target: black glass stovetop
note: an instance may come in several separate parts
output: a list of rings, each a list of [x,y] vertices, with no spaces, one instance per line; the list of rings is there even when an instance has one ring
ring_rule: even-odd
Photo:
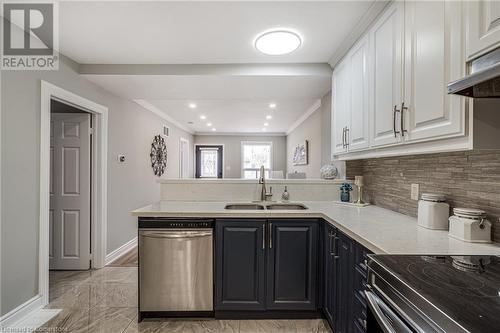
[[[405,255],[373,255],[371,266],[377,264],[382,267],[411,289],[469,332],[500,332],[500,257],[496,256],[427,256]],[[432,313],[427,315],[432,318]]]

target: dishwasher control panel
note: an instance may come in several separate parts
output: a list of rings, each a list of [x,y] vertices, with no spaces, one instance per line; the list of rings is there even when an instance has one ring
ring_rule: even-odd
[[[169,218],[149,217],[140,217],[138,222],[138,226],[140,229],[155,228],[183,229],[209,228],[213,228],[214,224],[214,219],[195,219],[191,218],[187,219],[173,219]]]

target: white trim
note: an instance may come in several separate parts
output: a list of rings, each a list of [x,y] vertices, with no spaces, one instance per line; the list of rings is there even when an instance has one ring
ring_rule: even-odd
[[[92,236],[92,268],[100,268],[104,266],[106,250],[107,230],[107,170],[108,108],[42,80],[41,85],[40,128],[40,208],[39,260],[39,293],[42,300],[42,306],[48,305],[49,283],[49,207],[50,197],[49,193],[50,167],[50,110],[51,98],[89,112],[93,115],[94,123],[93,147],[94,152],[92,170],[93,174],[92,183],[93,192],[92,201],[93,210],[91,220]]]
[[[1,317],[0,318],[0,329],[6,327],[11,327],[25,317],[31,314],[40,309],[44,306],[43,299],[42,295],[38,294],[32,298],[10,311]]]
[[[274,155],[273,142],[271,141],[241,141],[240,146],[240,164],[241,162],[240,171],[240,176],[243,180],[244,178],[244,169],[245,171],[244,164],[244,145],[270,145],[271,149],[270,150],[270,166],[269,170],[270,176],[273,169]]]
[[[199,179],[197,180],[204,179],[210,179],[208,178],[196,178],[196,147],[199,146],[221,146],[223,147],[222,156],[222,178],[225,178],[225,144],[213,143],[195,143],[194,146],[194,169],[193,167],[194,178],[192,179]],[[220,178],[215,178],[218,179]]]
[[[273,137],[286,136],[286,132],[232,132],[195,132],[194,135],[199,136],[227,136],[248,137]]]
[[[292,124],[288,130],[286,131],[286,135],[288,135],[299,126],[313,114],[321,107],[321,99],[318,99],[318,100],[314,102],[300,118]]]
[[[187,139],[183,137],[180,137],[179,142],[179,178],[183,179],[182,176],[182,157],[181,152],[182,146],[182,142],[186,142],[188,151],[187,152],[187,169],[188,177],[189,179],[190,160],[190,152],[189,154],[190,146],[190,141]]]
[[[123,255],[131,250],[135,247],[137,246],[138,240],[137,242],[137,237],[134,237],[134,238],[127,242],[121,246],[114,250],[106,256],[105,261],[105,265],[109,265],[110,264],[119,258]]]
[[[194,131],[186,127],[171,117],[149,102],[143,99],[134,99],[133,101],[139,105],[143,108],[155,114],[161,118],[169,122],[179,128],[191,134],[194,134]]]

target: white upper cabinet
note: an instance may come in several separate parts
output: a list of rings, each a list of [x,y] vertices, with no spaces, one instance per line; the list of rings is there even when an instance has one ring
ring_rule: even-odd
[[[350,106],[350,117],[347,135],[349,151],[352,151],[369,147],[370,138],[369,137],[369,131],[370,99],[370,80],[371,66],[369,54],[370,50],[370,40],[367,36],[359,41],[352,49],[348,56],[350,61],[350,79],[351,83]]]
[[[375,24],[370,31],[373,48],[372,54],[374,67],[373,74],[373,95],[371,103],[373,104],[373,112],[370,120],[371,126],[371,145],[376,146],[389,145],[399,142],[401,139],[397,133],[399,132],[399,117],[397,109],[402,100],[402,68],[404,25],[404,3],[399,1],[395,1],[390,6]]]
[[[350,79],[350,72],[349,59],[346,58],[336,66],[332,76],[332,153],[337,154],[342,153],[347,151],[347,130],[350,118],[350,96],[351,92]]]
[[[405,49],[404,94],[401,104],[397,106],[401,117],[401,135],[405,141],[419,141],[459,135],[463,135],[465,118],[464,98],[454,95],[448,95],[446,89],[447,83],[465,76],[465,60],[462,33],[462,2],[456,1],[406,1],[405,6]]]
[[[471,60],[500,46],[500,1],[496,0],[489,1],[481,0],[474,1],[466,1],[466,19],[467,59]]]
[[[340,155],[342,159],[361,158],[469,149],[470,143],[466,129],[466,98],[447,94],[447,83],[465,76],[466,65],[465,8],[469,6],[469,17],[473,12],[470,8],[481,11],[481,19],[485,21],[484,13],[487,6],[489,31],[493,33],[495,21],[500,26],[500,5],[489,3],[471,4],[467,2],[442,0],[438,1],[394,1],[388,4],[383,13],[378,17],[369,30],[355,45],[335,68],[332,87],[333,155]]]

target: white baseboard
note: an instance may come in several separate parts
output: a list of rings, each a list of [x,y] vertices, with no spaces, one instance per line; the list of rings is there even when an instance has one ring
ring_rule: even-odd
[[[4,315],[0,319],[0,328],[8,327],[12,327],[18,322],[23,319],[27,316],[42,308],[43,304],[41,295],[37,295],[12,310]]]
[[[137,237],[135,237],[129,241],[118,248],[114,250],[110,253],[106,255],[105,264],[106,265],[107,265],[111,263],[132,249],[137,246]]]

